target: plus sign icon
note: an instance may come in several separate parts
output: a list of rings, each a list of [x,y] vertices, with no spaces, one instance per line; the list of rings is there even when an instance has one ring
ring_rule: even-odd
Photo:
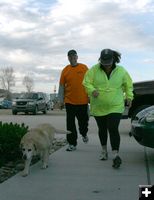
[[[154,200],[154,185],[139,185],[139,200]]]

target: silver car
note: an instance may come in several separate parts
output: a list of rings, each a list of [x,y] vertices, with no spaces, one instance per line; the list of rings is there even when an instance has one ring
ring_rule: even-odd
[[[45,115],[47,112],[47,106],[45,98],[43,93],[41,92],[33,92],[29,93],[26,93],[22,94],[19,98],[13,100],[12,105],[12,114],[15,115],[20,112],[24,112],[25,114],[32,113],[35,115],[38,113],[36,112],[42,111]]]

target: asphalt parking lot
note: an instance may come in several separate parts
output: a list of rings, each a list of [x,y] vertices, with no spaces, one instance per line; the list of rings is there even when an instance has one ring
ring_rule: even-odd
[[[46,170],[40,170],[40,164],[38,163],[31,168],[31,172],[29,176],[25,178],[21,177],[20,173],[16,175],[0,185],[0,200],[6,200],[10,199],[17,200],[21,199],[23,200],[32,199],[43,200],[51,200],[49,199],[58,200],[103,200],[101,199],[110,200],[135,200],[139,199],[139,185],[150,185],[154,184],[154,149],[146,148],[138,144],[133,137],[129,137],[130,124],[130,120],[122,120],[120,125],[121,143],[120,154],[123,161],[122,165],[119,170],[112,169],[112,159],[110,145],[108,141],[109,159],[104,162],[99,160],[100,146],[97,133],[97,127],[94,119],[90,116],[89,129],[89,143],[84,145],[79,135],[77,151],[71,152],[65,152],[66,147],[62,148],[53,154],[50,159],[50,167]],[[16,122],[21,123],[23,122],[28,125],[33,127],[40,123],[45,122],[52,123],[56,128],[65,129],[65,111],[55,110],[57,111],[52,111],[46,115],[39,114],[35,116],[31,115],[20,115],[14,116],[9,113],[9,111],[5,111],[6,113],[0,114],[0,121],[7,122]]]

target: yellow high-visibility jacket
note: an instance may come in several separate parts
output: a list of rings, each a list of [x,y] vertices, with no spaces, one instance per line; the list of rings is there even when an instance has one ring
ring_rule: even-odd
[[[110,75],[110,76],[109,80],[105,72],[105,71],[100,68],[100,64],[99,63],[95,65],[92,68],[87,71],[84,77],[83,84],[87,92],[90,99],[90,113],[95,116],[103,116],[112,113],[124,113],[124,109],[125,99],[133,100],[133,85],[132,80],[129,74],[128,73],[122,66],[116,65],[116,68],[113,69]],[[96,90],[100,93],[97,97],[93,97],[91,93],[95,90]]]

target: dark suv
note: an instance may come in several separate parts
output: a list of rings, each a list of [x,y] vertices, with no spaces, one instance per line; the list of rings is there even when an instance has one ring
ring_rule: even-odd
[[[19,112],[24,112],[25,114],[32,113],[35,115],[36,115],[38,111],[42,111],[45,115],[47,112],[47,107],[46,100],[44,96],[44,93],[40,92],[33,92],[29,93],[25,93],[23,94],[18,98],[14,100],[13,99],[12,106],[12,114],[15,115]]]
[[[137,82],[133,84],[134,88],[134,99],[133,99],[131,108],[126,111],[126,116],[124,112],[124,117],[126,118],[128,117],[132,119],[132,121],[135,117],[137,113],[146,108],[152,105],[154,105],[154,80],[151,80],[147,81]],[[127,109],[127,107],[125,108]]]

